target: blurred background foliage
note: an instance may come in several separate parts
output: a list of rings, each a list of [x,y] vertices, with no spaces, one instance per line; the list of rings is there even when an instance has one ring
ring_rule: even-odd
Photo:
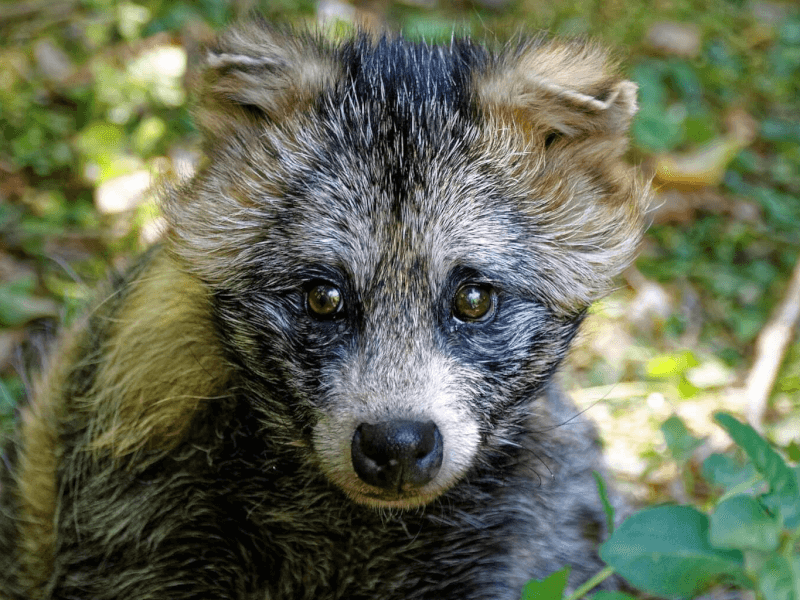
[[[447,40],[454,32],[501,41],[520,31],[547,30],[558,35],[591,35],[616,48],[629,76],[640,85],[640,109],[632,128],[630,159],[654,179],[655,203],[641,258],[625,275],[618,290],[595,307],[563,375],[576,398],[602,428],[613,467],[644,502],[686,495],[659,426],[675,412],[706,442],[693,446],[697,464],[727,442],[712,426],[710,415],[720,409],[748,414],[775,444],[796,453],[800,416],[800,347],[791,321],[789,349],[756,342],[777,309],[796,306],[790,282],[800,243],[800,6],[782,0],[570,0],[406,0],[138,1],[88,0],[23,0],[0,3],[0,425],[8,432],[12,413],[29,386],[26,356],[39,354],[59,324],[72,320],[110,268],[123,269],[135,253],[157,240],[163,227],[158,212],[154,181],[190,176],[198,163],[198,140],[185,87],[193,59],[219,28],[255,9],[273,20],[301,27],[357,22],[367,27],[402,29],[407,36]],[[769,388],[769,404],[754,412],[745,387],[754,363],[769,356],[781,369]],[[703,489],[693,486],[691,494],[702,501]]]

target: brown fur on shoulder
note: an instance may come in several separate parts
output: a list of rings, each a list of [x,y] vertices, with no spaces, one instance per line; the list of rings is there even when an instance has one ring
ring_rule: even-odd
[[[206,290],[196,279],[181,272],[165,253],[156,258],[128,292],[123,308],[114,317],[93,388],[83,402],[85,410],[96,415],[91,445],[93,451],[110,451],[111,455],[118,458],[143,450],[169,450],[181,441],[198,407],[205,400],[224,392],[229,373],[213,328]]]
[[[94,384],[84,396],[64,399],[64,390],[70,388],[69,381],[86,362],[86,321],[79,323],[61,342],[42,378],[35,384],[31,402],[21,410],[15,496],[19,507],[17,522],[20,544],[17,550],[18,586],[32,598],[42,597],[52,570],[57,536],[55,525],[60,513],[58,470],[63,458],[62,425],[68,418],[67,409],[85,413],[88,437],[83,451],[119,459],[135,455],[141,451],[168,451],[181,442],[198,407],[212,395],[224,393],[229,374],[214,334],[205,290],[197,280],[181,272],[164,252],[149,262],[147,267],[125,292],[121,305],[111,311],[102,303],[90,318],[107,320],[107,330],[101,329],[106,340],[101,346]]]
[[[78,331],[77,327],[63,338],[55,354],[56,359],[49,364],[44,376],[35,383],[31,402],[20,411],[18,468],[15,476],[16,496],[19,508],[17,519],[18,533],[21,543],[17,549],[17,555],[19,586],[30,594],[31,598],[40,598],[52,572],[56,540],[56,522],[58,511],[58,480],[57,473],[64,452],[59,438],[65,410],[62,396],[65,380],[79,354]]]

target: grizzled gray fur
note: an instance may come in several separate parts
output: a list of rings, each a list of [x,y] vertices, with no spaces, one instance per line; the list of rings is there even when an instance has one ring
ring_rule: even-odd
[[[620,78],[607,53],[592,44],[534,38],[492,52],[467,39],[436,46],[359,33],[336,42],[309,35],[293,36],[256,23],[229,31],[207,55],[197,78],[196,120],[205,137],[206,161],[194,179],[166,193],[167,236],[112,285],[106,299],[64,337],[40,377],[5,453],[0,506],[0,599],[243,599],[518,600],[524,582],[572,564],[572,587],[602,568],[596,548],[604,533],[604,516],[591,474],[602,462],[594,432],[560,391],[553,377],[588,307],[632,258],[641,234],[646,191],[622,159],[635,102],[635,85]]]

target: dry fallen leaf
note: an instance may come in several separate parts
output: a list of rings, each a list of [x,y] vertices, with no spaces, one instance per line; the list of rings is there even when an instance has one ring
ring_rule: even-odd
[[[656,176],[661,182],[680,185],[697,186],[716,186],[722,182],[728,165],[745,145],[740,140],[733,136],[727,136],[714,140],[697,150],[680,154],[665,154],[658,157],[656,161]]]

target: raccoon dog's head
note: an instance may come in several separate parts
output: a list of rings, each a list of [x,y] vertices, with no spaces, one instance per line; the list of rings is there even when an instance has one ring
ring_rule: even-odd
[[[357,502],[379,507],[413,507],[428,503],[513,441],[525,428],[531,404],[555,370],[586,309],[631,258],[641,234],[643,191],[620,158],[626,147],[626,130],[636,109],[634,84],[620,79],[605,53],[593,45],[532,39],[493,53],[465,39],[441,46],[360,35],[335,43],[319,38],[285,35],[258,24],[230,31],[206,57],[197,112],[210,160],[199,176],[168,204],[172,247],[183,264],[212,290],[223,336],[246,376],[254,408],[275,440],[307,448],[307,459]]]

